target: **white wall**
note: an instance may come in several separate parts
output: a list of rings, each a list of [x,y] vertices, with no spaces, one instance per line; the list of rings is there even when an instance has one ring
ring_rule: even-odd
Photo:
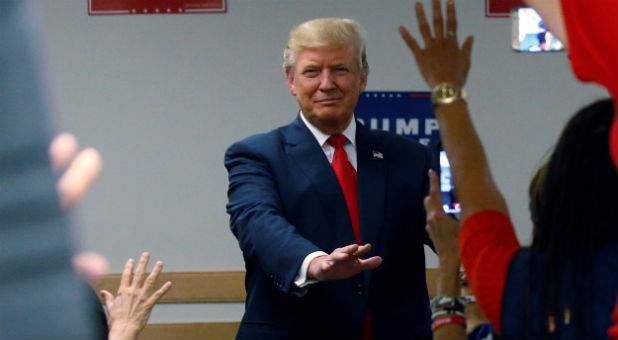
[[[240,249],[228,228],[228,217],[225,212],[227,180],[222,154],[231,143],[251,134],[266,131],[294,120],[298,106],[288,92],[281,67],[283,50],[289,29],[307,19],[324,16],[350,17],[358,20],[368,30],[368,54],[371,70],[367,90],[427,90],[409,52],[397,34],[397,25],[406,24],[416,34],[412,0],[229,0],[228,14],[105,16],[88,17],[86,0],[29,0],[37,9],[48,62],[46,69],[57,115],[57,128],[75,133],[84,145],[97,146],[104,159],[104,172],[76,217],[82,247],[103,253],[111,262],[113,272],[119,272],[125,260],[147,249],[171,271],[244,270]],[[496,180],[506,197],[520,240],[528,243],[531,229],[527,208],[527,185],[539,159],[556,139],[566,119],[577,108],[605,94],[599,87],[577,83],[571,74],[566,53],[531,55],[513,52],[510,48],[510,20],[484,18],[484,1],[457,0],[460,36],[474,35],[473,63],[467,87],[470,109],[486,148]],[[152,320],[231,320],[239,318],[243,307],[227,305],[204,311],[191,307],[158,306]],[[428,259],[429,267],[437,264],[434,256]]]

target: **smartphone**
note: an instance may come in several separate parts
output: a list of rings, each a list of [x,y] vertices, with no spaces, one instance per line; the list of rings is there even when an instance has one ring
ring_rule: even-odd
[[[534,9],[530,8],[516,8],[511,10],[512,32],[511,44],[513,49],[520,52],[547,52],[560,51],[564,50],[564,46],[562,42],[557,39],[551,32],[547,30],[542,19]]]
[[[448,214],[450,214],[457,218],[461,211],[461,207],[455,196],[450,165],[447,156],[446,152],[439,146],[439,168],[440,188],[442,196],[443,206],[444,211]]]

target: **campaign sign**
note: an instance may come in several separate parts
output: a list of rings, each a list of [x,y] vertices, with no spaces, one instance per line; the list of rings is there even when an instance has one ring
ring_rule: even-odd
[[[223,13],[227,12],[227,0],[88,0],[88,15],[126,15],[137,14],[141,15],[148,14],[180,14],[203,13]]]
[[[445,152],[440,150],[440,136],[438,123],[435,117],[430,92],[393,92],[369,91],[361,94],[355,112],[356,118],[371,129],[388,131],[417,141],[427,146],[435,157],[436,165],[438,166],[444,211],[451,214],[457,214],[461,211],[461,207],[454,194],[450,165]],[[374,157],[384,158],[381,153],[374,151]]]
[[[486,17],[510,17],[510,11],[514,8],[522,7],[526,7],[525,3],[521,0],[485,0],[485,13]]]
[[[439,127],[435,117],[431,99],[430,92],[397,92],[375,91],[368,91],[361,94],[355,111],[355,115],[363,124],[371,129],[389,131],[396,134],[413,139],[431,148],[432,150],[436,148],[440,140]]]

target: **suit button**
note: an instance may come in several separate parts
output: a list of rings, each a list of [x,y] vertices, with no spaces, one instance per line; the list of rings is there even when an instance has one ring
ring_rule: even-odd
[[[356,289],[358,295],[363,295],[364,293],[364,286],[361,284],[357,284]]]

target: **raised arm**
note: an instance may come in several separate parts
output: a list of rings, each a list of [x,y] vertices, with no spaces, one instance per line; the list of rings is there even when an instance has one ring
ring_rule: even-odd
[[[492,177],[483,147],[471,120],[466,101],[462,99],[449,104],[437,104],[433,106],[440,126],[443,145],[451,163],[453,178],[457,196],[461,203],[463,220],[476,212],[483,210],[496,210],[508,215],[506,204]],[[455,89],[464,87],[468,75],[473,38],[469,36],[460,47],[457,38],[457,24],[454,0],[447,1],[447,18],[445,27],[441,9],[440,0],[432,0],[434,31],[433,36],[421,3],[416,3],[415,8],[420,32],[425,45],[422,49],[404,26],[399,27],[400,34],[412,52],[423,77],[431,89],[435,91],[443,84],[448,84]]]

